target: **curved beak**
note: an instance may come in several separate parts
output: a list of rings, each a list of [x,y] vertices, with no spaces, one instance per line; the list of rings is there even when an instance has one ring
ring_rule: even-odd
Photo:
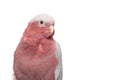
[[[50,35],[54,34],[54,24],[52,23],[46,23],[45,25],[49,27],[50,31]]]
[[[50,25],[50,28],[49,26],[51,34],[53,34],[54,30],[54,25]]]

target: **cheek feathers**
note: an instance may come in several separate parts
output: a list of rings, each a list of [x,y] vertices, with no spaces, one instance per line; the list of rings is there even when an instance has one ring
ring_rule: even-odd
[[[27,28],[25,34],[27,31],[27,35],[33,36],[35,38],[41,36],[39,37],[45,38],[49,38],[47,37],[52,36],[54,30],[51,28],[47,26],[41,27],[38,23],[38,21],[34,22],[30,22]]]

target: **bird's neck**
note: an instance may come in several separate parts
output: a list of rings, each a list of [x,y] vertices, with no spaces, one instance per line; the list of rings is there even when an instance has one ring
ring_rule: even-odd
[[[25,51],[22,53],[27,55],[25,56],[31,57],[35,56],[39,58],[44,56],[45,55],[55,55],[52,53],[56,53],[56,45],[54,40],[52,39],[42,39],[38,42],[40,43],[30,42],[28,40],[27,44],[26,41],[21,41],[20,46],[21,44],[21,50]]]

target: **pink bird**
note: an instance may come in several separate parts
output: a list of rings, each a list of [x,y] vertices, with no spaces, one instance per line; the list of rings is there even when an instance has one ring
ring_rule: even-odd
[[[45,14],[41,14],[36,16],[31,20],[30,21],[27,27],[24,32],[20,42],[18,45],[14,54],[14,62],[13,67],[15,80],[62,80],[62,61],[61,50],[59,44],[53,39],[54,31],[54,23],[55,25],[54,19],[49,15]]]

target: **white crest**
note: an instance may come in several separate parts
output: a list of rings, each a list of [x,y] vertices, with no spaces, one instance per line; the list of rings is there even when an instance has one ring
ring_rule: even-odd
[[[41,21],[47,22],[54,23],[54,21],[53,17],[47,14],[41,14],[39,15],[38,15],[31,19],[30,22],[39,21],[40,21],[43,20]]]

